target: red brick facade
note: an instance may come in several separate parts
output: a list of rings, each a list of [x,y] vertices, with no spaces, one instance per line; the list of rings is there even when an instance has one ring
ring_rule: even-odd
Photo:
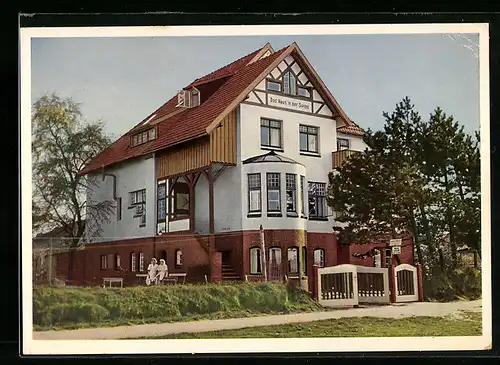
[[[242,280],[255,281],[263,281],[263,274],[250,274],[250,248],[261,247],[259,231],[240,231],[215,235],[211,246],[209,243],[210,237],[187,233],[169,234],[162,236],[102,243],[89,244],[82,250],[74,251],[74,264],[72,285],[102,285],[102,277],[124,277],[124,285],[133,285],[140,282],[135,275],[139,273],[139,253],[143,255],[143,273],[145,273],[152,257],[165,259],[171,273],[187,273],[186,282],[204,282],[206,275],[211,281],[218,282],[222,280],[222,263],[229,264]],[[323,249],[324,266],[333,266],[347,263],[365,266],[374,266],[374,256],[359,257],[355,254],[365,254],[375,247],[381,250],[381,265],[385,263],[385,243],[343,246],[338,245],[335,233],[316,233],[297,230],[266,230],[264,234],[266,250],[266,261],[269,262],[269,249],[276,247],[281,248],[281,264],[274,273],[274,279],[280,281],[287,275],[291,280],[298,275],[289,271],[288,248],[299,247],[302,239],[307,248],[305,258],[306,276],[312,276],[315,249]],[[411,237],[404,237],[402,247],[402,253],[398,257],[401,263],[413,264],[413,246]],[[68,254],[58,254],[57,263],[57,277],[65,277],[68,269]],[[101,256],[108,256],[108,269],[101,269]],[[131,267],[132,253],[135,253],[137,270],[133,272]],[[180,250],[182,254],[181,265],[177,265],[176,254]],[[116,259],[119,255],[120,268],[116,268]],[[209,250],[213,250],[212,261],[209,256]],[[309,290],[312,290],[312,280],[309,280]],[[268,271],[268,278],[273,277]]]
[[[379,249],[381,254],[381,263],[382,267],[385,267],[386,257],[386,249],[391,249],[388,245],[388,239],[368,244],[364,244],[338,245],[338,264],[350,264],[364,266],[374,266],[374,258],[372,255],[362,256],[357,256],[360,255],[366,254],[375,249]],[[401,254],[396,256],[396,262],[400,264],[404,263],[413,265],[414,263],[413,241],[411,236],[405,236],[402,241]]]
[[[205,275],[209,276],[209,269],[210,265],[208,253],[199,240],[192,234],[181,234],[146,238],[134,239],[92,244],[87,244],[83,250],[74,251],[73,285],[102,285],[102,277],[124,277],[124,285],[133,285],[139,283],[136,274],[140,273],[139,268],[140,253],[143,253],[143,273],[145,273],[152,256],[158,259],[165,258],[170,273],[187,273],[186,281],[194,283],[205,281]],[[68,253],[58,254],[57,263],[57,276],[66,278],[68,269]],[[108,267],[108,269],[101,269],[101,256],[108,256]],[[176,253],[179,249],[182,253],[181,265],[176,265]],[[132,271],[131,264],[133,252],[135,254],[136,266],[137,271]],[[116,267],[116,258],[118,254],[121,269]],[[114,262],[109,262],[111,257]]]

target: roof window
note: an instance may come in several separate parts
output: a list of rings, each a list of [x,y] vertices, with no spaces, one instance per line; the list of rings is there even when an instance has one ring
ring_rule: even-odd
[[[178,94],[178,102],[176,106],[177,107],[192,108],[200,105],[200,92],[195,88],[193,88],[189,90],[181,90]]]

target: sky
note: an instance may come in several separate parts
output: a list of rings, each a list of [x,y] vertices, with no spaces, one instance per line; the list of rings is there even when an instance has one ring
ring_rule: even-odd
[[[381,130],[384,124],[383,112],[392,112],[399,101],[408,96],[422,117],[427,118],[437,106],[460,122],[468,133],[479,129],[479,85],[478,34],[448,36],[443,34],[413,34],[409,35],[297,35],[189,37],[32,38],[32,78],[31,91],[32,103],[45,93],[56,93],[63,97],[70,97],[80,105],[86,120],[103,120],[106,132],[115,138],[125,133],[195,79],[213,71],[263,46],[269,41],[275,50],[296,42],[348,116],[364,129]]]

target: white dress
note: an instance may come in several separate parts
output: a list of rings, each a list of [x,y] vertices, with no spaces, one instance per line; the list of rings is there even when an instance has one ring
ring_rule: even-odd
[[[148,269],[148,275],[146,279],[146,284],[149,285],[150,285],[151,282],[155,282],[156,284],[156,277],[158,265],[156,264],[149,264]]]
[[[168,274],[168,266],[165,264],[162,264],[158,265],[158,269],[157,267],[159,277],[158,278],[159,282],[161,282]]]

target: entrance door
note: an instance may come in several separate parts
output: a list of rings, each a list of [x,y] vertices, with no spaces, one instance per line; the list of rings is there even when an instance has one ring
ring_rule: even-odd
[[[269,272],[268,276],[270,281],[281,281],[281,269],[282,265],[281,254],[281,248],[277,247],[273,247],[269,249],[269,265],[268,263],[269,268]]]
[[[222,263],[230,265],[231,261],[231,252],[229,251],[222,251],[221,254]]]

